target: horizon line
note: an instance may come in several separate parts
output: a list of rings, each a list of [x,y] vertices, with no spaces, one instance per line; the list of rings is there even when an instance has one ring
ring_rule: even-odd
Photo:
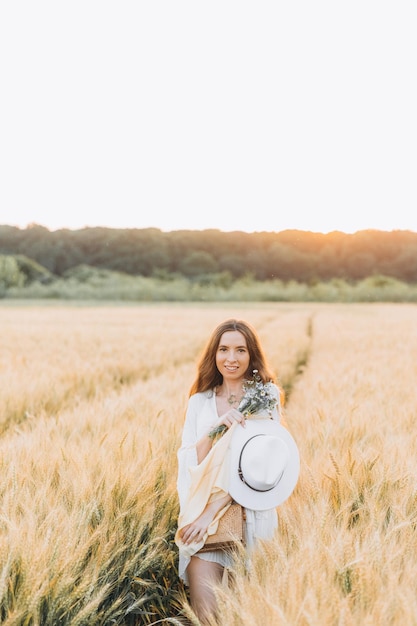
[[[156,230],[163,233],[186,232],[201,232],[214,231],[222,233],[259,234],[265,233],[268,234],[276,234],[286,232],[299,232],[323,235],[338,234],[352,235],[363,232],[381,232],[385,233],[402,232],[408,232],[417,233],[417,231],[410,228],[394,228],[390,230],[375,227],[361,228],[354,231],[341,230],[336,228],[331,230],[322,231],[318,230],[317,231],[306,228],[293,227],[289,227],[278,230],[265,230],[265,229],[249,231],[235,229],[231,230],[227,230],[217,227],[193,228],[178,228],[166,230],[158,226],[130,226],[126,227],[103,225],[87,225],[76,227],[70,227],[64,226],[53,228],[37,222],[30,222],[24,226],[16,224],[0,224],[0,227],[5,227],[16,228],[20,230],[30,230],[31,228],[40,227],[45,229],[49,232],[57,232],[70,230],[74,232],[91,229],[124,230]]]

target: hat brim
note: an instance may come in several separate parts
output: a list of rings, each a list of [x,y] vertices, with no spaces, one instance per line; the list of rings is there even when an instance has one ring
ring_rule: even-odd
[[[275,420],[269,419],[249,419],[245,423],[245,427],[237,425],[232,435],[230,445],[230,472],[229,493],[234,501],[249,509],[258,510],[265,510],[273,508],[284,502],[292,493],[297,483],[300,470],[300,459],[297,444],[288,430]],[[261,492],[254,490],[239,478],[239,461],[242,448],[249,439],[258,434],[266,434],[278,437],[285,442],[289,453],[288,460],[278,484],[270,490]]]

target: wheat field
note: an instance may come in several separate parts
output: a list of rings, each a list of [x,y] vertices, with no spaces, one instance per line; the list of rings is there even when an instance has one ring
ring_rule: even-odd
[[[243,317],[257,328],[270,361],[286,391],[285,422],[298,444],[301,460],[300,480],[291,497],[278,509],[279,527],[274,540],[260,545],[247,572],[243,560],[237,560],[233,581],[217,590],[220,610],[219,626],[417,626],[417,390],[417,308],[413,305],[367,304],[265,304],[75,305],[2,302],[0,309],[0,497],[0,624],[7,626],[87,626],[180,624],[183,616],[198,625],[188,606],[186,591],[177,578],[177,553],[173,539],[178,511],[176,492],[176,456],[188,394],[199,353],[215,325],[229,317]]]

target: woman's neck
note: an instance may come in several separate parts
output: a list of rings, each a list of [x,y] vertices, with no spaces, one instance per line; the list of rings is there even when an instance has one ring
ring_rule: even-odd
[[[240,401],[244,394],[243,386],[241,381],[237,382],[229,383],[227,381],[223,381],[222,385],[217,388],[216,393],[218,396],[223,397],[232,405],[238,403]]]

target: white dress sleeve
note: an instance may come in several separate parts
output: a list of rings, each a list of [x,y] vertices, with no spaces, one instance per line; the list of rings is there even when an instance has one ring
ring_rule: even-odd
[[[213,392],[195,393],[189,398],[182,435],[181,445],[177,453],[178,468],[177,487],[180,509],[182,509],[190,487],[190,477],[189,468],[198,464],[196,446],[196,442],[202,437],[204,433],[209,431],[216,419],[216,411],[215,398]]]

